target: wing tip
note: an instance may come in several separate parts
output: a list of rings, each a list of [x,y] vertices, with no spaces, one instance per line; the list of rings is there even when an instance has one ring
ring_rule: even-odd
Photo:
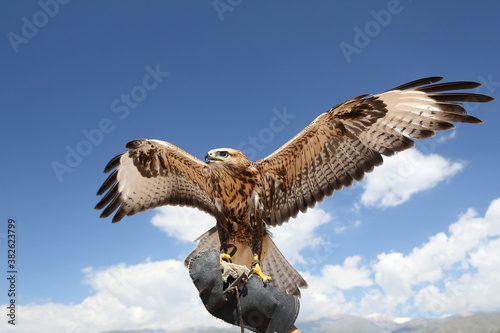
[[[476,124],[484,124],[484,122],[480,119],[476,117],[469,115],[467,115],[467,123]]]
[[[487,95],[481,94],[474,94],[474,98],[475,97],[478,99],[474,101],[471,102],[474,102],[485,103],[495,101],[495,98],[492,97]]]
[[[432,77],[428,77],[411,81],[396,87],[389,90],[405,90],[427,85],[438,82],[444,79],[444,77],[440,76],[434,76]]]
[[[122,153],[118,155],[117,155],[110,160],[105,167],[103,172],[106,173],[110,172],[113,169],[117,167],[120,163],[121,157],[126,153]]]

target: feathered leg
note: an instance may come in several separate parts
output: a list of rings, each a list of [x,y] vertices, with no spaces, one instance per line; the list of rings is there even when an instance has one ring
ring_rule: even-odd
[[[217,217],[216,227],[219,235],[220,245],[221,243],[220,250],[220,263],[224,260],[231,262],[231,257],[229,253],[228,254],[229,237],[229,233],[227,228],[228,224],[226,219],[222,214],[218,214]]]
[[[255,206],[254,214],[251,218],[252,232],[252,242],[251,246],[254,258],[253,257],[254,261],[252,263],[252,273],[257,275],[265,282],[271,281],[271,277],[264,274],[260,268],[260,264],[261,264],[259,259],[262,253],[263,241],[266,232],[262,214],[261,215],[262,209],[261,210],[257,203]]]

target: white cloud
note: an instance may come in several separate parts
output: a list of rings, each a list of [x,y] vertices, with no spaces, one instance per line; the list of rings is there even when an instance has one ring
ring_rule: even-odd
[[[449,226],[448,235],[442,232],[431,237],[428,242],[419,247],[414,248],[412,252],[406,256],[401,253],[382,253],[377,256],[377,260],[372,266],[375,276],[375,281],[383,291],[387,300],[394,301],[394,305],[407,303],[411,297],[415,296],[415,306],[419,312],[430,312],[434,314],[453,313],[463,311],[491,311],[500,309],[500,299],[490,296],[500,293],[500,286],[498,278],[500,272],[500,199],[496,199],[490,205],[484,217],[480,217],[474,210],[470,209],[460,217],[458,221]],[[437,286],[444,283],[443,292]]]
[[[366,206],[379,207],[387,207],[399,205],[410,199],[413,194],[430,189],[435,186],[440,182],[450,178],[463,168],[464,164],[457,162],[452,162],[436,154],[425,155],[416,149],[411,149],[384,160],[384,165],[376,169],[366,177],[365,181],[361,183],[364,190],[361,199],[362,204]]]
[[[69,332],[73,333],[84,332],[100,332],[115,329],[137,329],[142,328],[175,330],[187,327],[204,327],[211,326],[228,327],[225,323],[212,317],[206,310],[199,299],[197,291],[190,278],[183,262],[174,260],[149,262],[128,266],[121,264],[98,270],[90,268],[85,269],[86,281],[94,290],[94,294],[88,297],[78,304],[72,305],[49,303],[41,305],[24,305],[19,307],[19,312],[23,322],[15,327],[15,332]]]
[[[362,258],[357,255],[345,258],[343,265],[326,265],[322,270],[322,275],[334,286],[339,289],[348,290],[357,287],[366,287],[371,286],[373,282],[370,277],[371,275],[371,270],[364,265],[360,265]]]
[[[352,256],[345,259],[343,265],[324,265],[319,276],[308,273],[302,273],[311,287],[303,292],[302,312],[300,318],[305,319],[323,315],[332,315],[343,313],[367,316],[375,313],[389,315],[395,317],[409,316],[416,317],[427,315],[434,316],[444,316],[455,313],[500,311],[500,298],[491,296],[500,294],[500,214],[500,198],[491,203],[485,215],[481,217],[474,209],[469,209],[450,225],[447,232],[440,232],[429,238],[427,242],[414,248],[409,254],[395,252],[379,254],[373,262],[362,265],[363,259],[359,256]],[[335,304],[331,309],[327,304]]]
[[[300,306],[300,311],[298,321],[318,318],[335,315],[341,313],[349,313],[355,309],[355,303],[351,301],[347,301],[344,295],[344,293],[333,285],[330,280],[330,276],[320,275],[322,276],[313,275],[306,272],[302,272],[303,277],[305,278],[309,285],[308,289],[303,290]]]
[[[338,225],[334,228],[334,232],[337,234],[340,234],[352,228],[356,228],[360,226],[362,221],[356,220],[352,222],[350,222],[347,224]]]
[[[322,225],[331,222],[332,216],[320,208],[308,209],[307,214],[299,214],[296,219],[292,219],[288,222],[269,230],[273,233],[273,240],[284,255],[291,263],[306,263],[311,264],[316,258],[312,258],[304,259],[300,252],[308,247],[313,248],[321,247],[322,250],[326,250],[331,246],[330,238],[326,235],[317,234],[317,228]]]
[[[151,223],[170,236],[183,241],[192,242],[209,229],[215,226],[216,222],[215,218],[197,209],[187,207],[169,206],[165,206],[155,209],[156,213],[152,218]]]
[[[299,320],[305,320],[334,315],[357,312],[357,306],[355,298],[347,299],[343,290],[350,290],[354,288],[361,288],[369,286],[374,282],[370,279],[371,271],[367,266],[361,264],[362,259],[359,255],[345,258],[343,265],[325,265],[321,271],[321,275],[315,275],[305,272],[301,273],[308,283],[310,287],[302,291],[302,295],[301,310],[299,316]]]
[[[452,139],[455,139],[457,135],[457,131],[455,130],[451,130],[453,131],[448,131],[444,133],[440,133],[440,135],[435,138],[437,139],[435,139],[437,143],[442,143]]]
[[[449,252],[450,261],[465,261],[464,268],[444,279],[445,285],[442,291],[433,284],[420,289],[415,299],[415,306],[422,312],[453,314],[459,312],[490,311],[498,311],[500,307],[500,299],[491,296],[500,294],[500,285],[499,281],[500,271],[500,226],[500,198],[491,203],[484,217],[479,217],[475,211],[470,209],[455,223],[450,226]]]

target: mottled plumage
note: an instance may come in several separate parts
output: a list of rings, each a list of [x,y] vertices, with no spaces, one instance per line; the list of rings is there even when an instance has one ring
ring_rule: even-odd
[[[215,217],[217,225],[200,237],[198,246],[186,261],[199,252],[235,244],[238,250],[232,258],[234,262],[251,266],[254,256],[259,256],[263,271],[272,277],[271,284],[296,296],[300,296],[299,288],[304,288],[308,285],[282,255],[269,236],[266,227],[280,225],[310,208],[343,187],[350,187],[354,180],[358,181],[383,162],[382,155],[387,156],[414,146],[412,139],[430,138],[437,131],[454,128],[452,122],[481,123],[479,119],[466,114],[460,102],[486,102],[494,100],[488,96],[466,92],[452,93],[448,91],[477,88],[480,84],[473,82],[432,83],[440,81],[442,77],[432,77],[414,81],[376,95],[362,95],[343,102],[317,117],[313,122],[283,146],[267,157],[252,163],[241,151],[227,148],[211,150],[206,156],[205,163],[168,142],[142,139],[129,142],[126,146],[130,150],[112,159],[105,168],[105,172],[113,171],[96,194],[101,195],[107,192],[95,208],[104,210],[100,217],[106,217],[116,211],[113,222],[142,211],[164,205],[177,205],[197,208]]]

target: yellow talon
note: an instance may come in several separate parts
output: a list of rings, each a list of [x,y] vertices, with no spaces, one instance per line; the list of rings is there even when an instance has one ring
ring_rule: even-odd
[[[254,262],[252,266],[253,266],[252,273],[258,275],[263,281],[264,282],[269,282],[273,279],[269,276],[265,275],[262,271],[260,267],[260,264],[257,256],[254,257]]]
[[[229,254],[225,253],[220,253],[220,264],[222,263],[222,259],[223,260],[230,262],[231,262],[231,256]]]

